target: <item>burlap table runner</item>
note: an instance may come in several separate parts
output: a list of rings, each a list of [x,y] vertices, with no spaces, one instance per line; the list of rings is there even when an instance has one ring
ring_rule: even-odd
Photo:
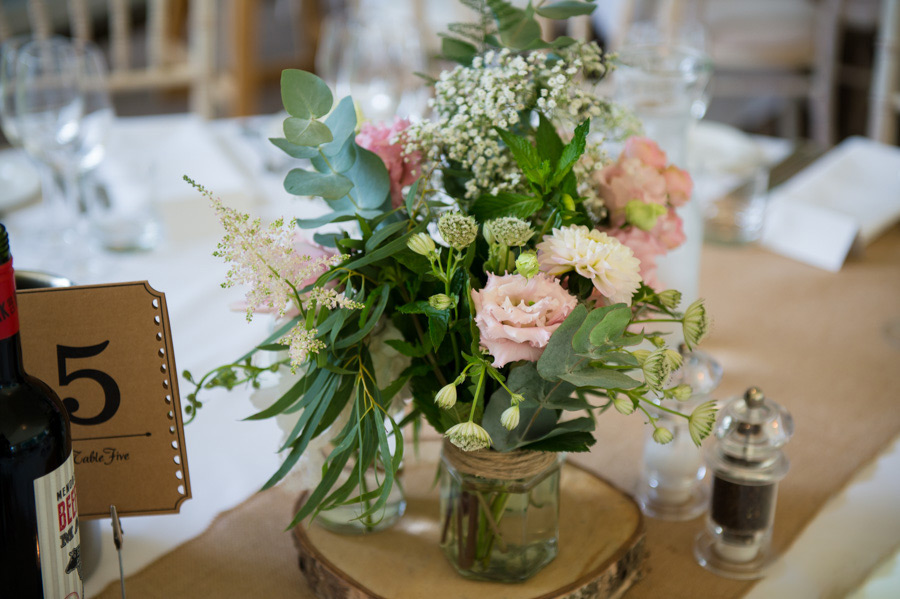
[[[793,465],[779,492],[773,545],[783,552],[832,495],[840,490],[858,468],[872,459],[900,430],[897,390],[900,386],[900,351],[884,335],[885,324],[900,317],[900,227],[895,227],[868,248],[863,258],[849,261],[840,273],[828,273],[752,247],[743,249],[705,247],[700,284],[714,321],[711,336],[702,347],[722,361],[726,375],[717,395],[722,398],[739,393],[751,384],[760,386],[769,396],[786,406],[794,415],[797,433],[786,449]],[[128,595],[141,598],[262,597],[269,599],[312,597],[299,572],[290,535],[282,533],[296,498],[292,492],[276,487],[221,515],[204,534],[184,544],[127,580]],[[650,556],[647,575],[626,597],[739,597],[754,584],[718,578],[694,564],[691,541],[702,525],[702,519],[677,524],[647,518],[647,539]],[[612,414],[600,418],[597,444],[591,454],[571,458],[594,469],[625,490],[635,488],[644,433],[640,416],[623,417]],[[118,598],[117,582],[99,595],[98,599]]]

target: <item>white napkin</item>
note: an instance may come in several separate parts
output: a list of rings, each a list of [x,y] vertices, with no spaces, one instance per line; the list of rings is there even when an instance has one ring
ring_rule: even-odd
[[[762,244],[775,252],[829,271],[839,271],[855,239],[863,247],[900,219],[900,148],[889,146],[864,138],[852,137],[841,143],[783,185],[771,191]]]

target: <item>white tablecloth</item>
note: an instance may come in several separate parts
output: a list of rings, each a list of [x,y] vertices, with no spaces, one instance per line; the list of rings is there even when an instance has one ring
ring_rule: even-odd
[[[153,185],[160,208],[170,226],[169,239],[150,253],[106,255],[101,270],[78,282],[148,280],[154,288],[166,294],[178,367],[198,373],[235,358],[266,336],[270,324],[264,316],[247,325],[243,313],[228,308],[243,295],[240,289],[220,289],[227,267],[212,255],[219,233],[202,198],[180,180],[183,173],[193,176],[228,202],[271,218],[280,214],[312,216],[323,211],[322,204],[289,196],[281,187],[282,175],[266,171],[261,156],[262,141],[248,135],[240,120],[204,123],[187,116],[120,119],[113,136],[109,160],[128,167],[153,161],[149,185]],[[280,435],[274,421],[240,422],[254,410],[244,393],[215,391],[207,392],[201,415],[185,429],[192,494],[177,515],[124,518],[124,571],[132,574],[178,545],[202,532],[217,514],[244,501],[263,484],[280,462],[276,452]],[[900,511],[896,510],[900,491],[900,442],[895,441],[876,462],[862,469],[851,486],[833,499],[749,596],[753,598],[834,596],[854,586],[894,549],[900,536]],[[118,563],[108,521],[103,521],[102,558],[98,569],[85,581],[87,597],[118,578]],[[18,249],[30,246],[15,227],[37,211],[35,206],[5,219],[10,227],[17,268],[44,267],[34,256]],[[191,388],[185,380],[180,380],[182,395]]]

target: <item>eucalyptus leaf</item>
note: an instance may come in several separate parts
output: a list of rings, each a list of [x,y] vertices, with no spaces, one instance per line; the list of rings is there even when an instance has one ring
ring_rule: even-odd
[[[357,214],[361,215],[365,218],[370,218],[382,213],[377,210],[362,210],[358,212],[353,211],[339,212],[332,212],[315,218],[307,219],[296,219],[297,226],[303,229],[313,229],[321,227],[327,224],[343,222],[354,220],[357,218]]]
[[[607,344],[612,340],[617,339],[623,336],[627,327],[631,323],[632,314],[630,308],[623,304],[615,304],[607,311],[591,330],[589,336],[590,343],[595,346],[601,346]]]
[[[311,163],[316,170],[323,173],[335,172],[340,173],[344,173],[354,166],[357,158],[357,146],[353,138],[347,138],[339,152],[327,158],[319,154],[311,158]]]
[[[325,123],[331,131],[333,135],[333,141],[327,143],[321,148],[323,153],[327,156],[334,156],[342,151],[348,140],[355,139],[355,133],[357,122],[357,118],[355,106],[351,97],[346,95],[338,104],[325,120]]]
[[[304,196],[317,196],[327,200],[335,200],[345,197],[353,188],[355,184],[347,177],[338,173],[319,173],[297,168],[291,170],[287,175],[284,182],[284,187],[287,192],[293,195]]]
[[[558,377],[578,387],[587,387],[607,389],[632,389],[638,387],[641,383],[620,371],[590,366],[589,366],[561,373]]]
[[[313,147],[297,145],[290,142],[285,138],[269,138],[270,142],[290,156],[297,159],[309,159],[318,156],[318,149]]]
[[[359,208],[368,209],[377,209],[389,207],[390,180],[387,169],[381,159],[375,153],[357,146],[357,160],[351,169],[344,173],[355,185],[354,198]]]
[[[323,123],[319,121],[310,119],[303,119],[295,117],[288,117],[284,122],[284,130],[285,136],[290,143],[301,146],[317,146],[332,141],[333,137],[329,128]]]
[[[333,96],[331,91],[322,79],[311,73],[295,69],[284,69],[281,76],[281,92],[283,104],[286,110],[291,116],[303,119],[318,118],[323,116],[331,110],[333,103]]]
[[[537,370],[541,377],[547,380],[556,381],[578,360],[572,344],[573,338],[577,331],[588,315],[588,309],[583,305],[579,305],[573,310],[562,324],[554,332],[537,363]]]

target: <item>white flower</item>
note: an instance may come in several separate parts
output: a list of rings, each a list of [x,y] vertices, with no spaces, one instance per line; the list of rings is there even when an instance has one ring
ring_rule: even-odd
[[[590,279],[598,292],[614,303],[625,303],[630,305],[632,296],[639,287],[641,280],[639,272],[640,262],[633,254],[632,250],[614,238],[600,231],[577,225],[573,225],[553,230],[552,235],[548,235],[536,246],[542,271],[554,276],[558,276],[572,270],[581,276]]]
[[[519,425],[520,419],[520,412],[518,404],[513,404],[501,414],[500,421],[503,427],[510,431],[514,429]]]
[[[692,349],[701,342],[708,332],[709,328],[709,323],[702,297],[692,303],[687,309],[684,314],[683,321],[683,331],[685,342],[689,349]]]
[[[450,409],[457,403],[457,390],[455,384],[448,384],[441,388],[435,396],[435,402],[441,409]]]
[[[410,237],[407,242],[408,248],[414,252],[423,256],[427,256],[436,250],[434,242],[428,234],[420,232]]]
[[[635,408],[634,401],[629,396],[622,394],[614,394],[611,399],[614,408],[620,413],[624,415],[629,415],[634,412]]]
[[[668,429],[664,427],[657,427],[654,431],[652,437],[655,442],[661,444],[667,444],[673,440],[673,433]]]
[[[485,429],[471,421],[468,421],[455,425],[447,430],[445,434],[453,444],[463,451],[474,451],[490,447],[492,441],[490,436]]]
[[[711,433],[716,416],[716,402],[712,400],[702,404],[694,409],[689,419],[689,429],[691,438],[695,444],[699,447],[703,439]]]
[[[485,238],[492,243],[498,243],[506,246],[517,247],[523,246],[530,240],[534,233],[529,224],[521,219],[514,217],[502,217],[488,221],[484,225]]]
[[[474,218],[464,215],[459,212],[447,212],[442,215],[438,222],[438,229],[443,239],[449,244],[457,250],[461,250],[467,247],[475,240],[478,230],[478,225]]]

